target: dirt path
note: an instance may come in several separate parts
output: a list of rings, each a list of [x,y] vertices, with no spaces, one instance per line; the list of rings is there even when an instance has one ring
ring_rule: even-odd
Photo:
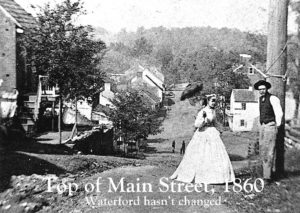
[[[173,173],[180,162],[182,157],[179,153],[181,143],[184,139],[187,145],[193,134],[193,124],[197,109],[189,104],[188,101],[179,101],[180,92],[175,92],[176,98],[163,124],[164,130],[161,134],[150,137],[145,150],[146,160],[108,156],[84,155],[68,155],[63,152],[59,154],[33,153],[18,152],[14,153],[7,153],[0,158],[0,169],[6,172],[5,178],[6,182],[2,187],[3,191],[0,195],[0,211],[4,209],[11,213],[20,212],[29,207],[34,212],[72,212],[76,213],[83,212],[205,212],[217,212],[223,213],[234,212],[228,205],[227,197],[223,196],[224,186],[210,186],[208,190],[215,189],[215,194],[203,192],[203,188],[197,189],[201,191],[186,192],[183,187],[180,193],[179,182],[174,182],[174,191],[170,189],[172,182],[167,178]],[[235,170],[247,166],[246,160],[248,144],[255,139],[255,135],[243,134],[236,134],[229,132],[224,132],[222,138],[230,156]],[[61,182],[78,184],[78,189],[70,197],[66,193],[58,194],[55,188]],[[45,180],[45,174],[56,174],[57,181],[53,181],[54,192],[46,192],[47,184]],[[84,187],[92,184],[96,186],[99,177],[99,192],[88,193]],[[121,192],[117,185],[124,180],[124,190],[129,192]],[[172,153],[171,144],[172,140],[176,141],[175,153]],[[101,204],[101,202],[111,202],[117,198],[116,205]],[[125,205],[130,200],[139,205]],[[144,182],[146,189],[138,191],[138,186],[142,187]],[[42,140],[49,142],[49,137]],[[117,189],[113,191],[113,183]],[[9,186],[11,182],[12,190]],[[206,202],[215,202],[210,204]],[[93,197],[94,204],[91,200]]]
[[[80,196],[71,204],[66,204],[66,208],[72,206],[72,209],[66,209],[66,211],[81,212],[205,212],[214,212],[218,213],[235,212],[225,204],[227,201],[216,193],[224,190],[224,186],[209,186],[209,190],[215,189],[215,193],[205,192],[179,192],[177,187],[179,182],[174,182],[175,190],[173,191],[169,188],[172,182],[167,178],[173,173],[180,162],[182,157],[179,153],[181,141],[184,140],[188,143],[193,133],[192,125],[194,121],[194,116],[197,112],[196,108],[191,106],[187,101],[183,102],[179,101],[180,92],[175,92],[176,97],[175,102],[163,124],[164,130],[161,134],[150,137],[146,151],[146,158],[141,166],[129,166],[114,168],[81,180],[80,182],[84,185],[90,183],[96,185],[98,177],[99,179],[101,192],[95,192],[90,194],[84,193]],[[247,154],[247,146],[250,139],[242,138],[236,141],[230,133],[225,133],[223,137],[227,145],[227,149],[231,151],[231,156],[240,156],[233,164],[236,169],[241,168],[246,165],[243,160]],[[120,192],[120,187],[116,191],[108,192],[112,188],[114,183],[116,186],[123,178],[125,191],[127,184],[134,185],[134,192]],[[111,206],[107,204],[97,202],[106,202],[104,201],[119,199],[119,196],[125,202],[129,200],[135,200],[137,205],[124,205],[127,203],[117,203]],[[152,191],[148,188],[148,192],[138,192],[137,187],[138,184],[143,185],[144,182],[148,184],[152,187]],[[176,140],[177,144],[175,153],[171,153],[171,141]],[[206,206],[203,202],[212,202],[219,199],[221,202],[216,205],[210,205]],[[198,202],[197,205],[193,205],[193,201]],[[160,180],[164,182],[160,184]],[[95,203],[90,200],[92,198]]]
[[[176,192],[171,192],[171,188],[166,192],[161,192],[167,190],[167,186],[160,184],[159,180],[163,177],[162,181],[170,187],[171,182],[167,180],[167,177],[172,174],[173,168],[166,165],[160,167],[147,165],[146,166],[134,167],[125,167],[117,168],[100,173],[86,179],[82,180],[82,183],[92,183],[96,184],[98,178],[101,177],[101,192],[88,194],[82,197],[74,203],[73,208],[69,210],[76,212],[205,212],[227,213],[232,212],[223,202],[222,197],[220,197],[221,201],[220,205],[204,206],[199,203],[199,205],[193,205],[187,202],[194,200],[198,200],[200,202],[205,202],[219,199],[219,195],[203,192],[178,192],[178,189],[175,187]],[[124,185],[132,183],[135,185],[135,192],[120,192],[119,188],[116,193],[113,188],[113,184],[117,185],[122,178],[124,179]],[[140,201],[134,206],[125,205],[126,203],[117,203],[111,206],[97,203],[98,202],[108,200],[118,200],[119,196],[124,202],[131,200]],[[142,183],[147,183],[151,185],[152,189],[146,187],[147,192],[137,192],[138,188],[138,184],[139,182],[142,190]],[[217,186],[213,187],[210,187],[210,189],[220,190]],[[94,206],[90,200],[91,197],[95,200]],[[129,188],[124,187],[125,190],[129,190]],[[188,201],[183,200],[186,197]],[[108,192],[111,188],[112,192]]]

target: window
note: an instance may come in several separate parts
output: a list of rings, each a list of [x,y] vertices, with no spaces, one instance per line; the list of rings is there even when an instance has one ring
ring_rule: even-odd
[[[246,110],[246,103],[242,103],[242,110]]]
[[[240,126],[245,126],[245,120],[240,120]]]
[[[249,67],[248,70],[248,74],[253,75],[254,73],[253,67]]]
[[[141,71],[137,72],[137,76],[138,78],[142,78],[143,76],[143,72],[139,72]]]

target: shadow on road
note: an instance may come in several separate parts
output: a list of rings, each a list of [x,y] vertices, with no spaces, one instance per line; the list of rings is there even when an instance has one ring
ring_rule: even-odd
[[[149,145],[150,144],[155,144],[162,143],[166,140],[161,138],[157,138],[155,139],[148,139],[145,144],[144,144],[140,147],[142,148],[144,153],[147,154],[151,154],[158,153],[157,148]]]
[[[247,159],[243,157],[242,156],[233,154],[229,154],[229,157],[231,161],[242,161]]]
[[[157,148],[153,147],[151,147],[147,145],[148,146],[143,147],[143,152],[146,154],[152,154],[157,153]]]
[[[46,174],[54,174],[58,175],[66,172],[65,170],[59,167],[44,160],[31,156],[22,153],[7,151],[2,150],[0,154],[0,193],[10,187],[10,180],[13,175],[17,176],[18,175],[28,175],[37,174],[41,175]]]
[[[180,154],[177,152],[173,153],[171,149],[170,151],[159,151],[155,153],[162,154]]]
[[[166,98],[165,103],[165,105],[170,106],[174,105],[175,103],[175,101],[174,100],[170,98]]]
[[[297,171],[286,171],[286,175],[284,176],[289,177],[300,177],[300,170],[295,170]]]
[[[39,138],[41,139],[37,139],[42,142],[43,141],[52,141],[54,139],[48,138]]]
[[[8,147],[7,146],[8,150],[15,151],[22,151],[31,153],[44,154],[50,154],[65,155],[69,155],[74,154],[74,151],[70,148],[65,145],[61,144],[52,144],[40,143],[34,139],[27,139],[22,142],[19,142]]]
[[[152,143],[161,143],[165,141],[166,140],[162,138],[158,138],[156,139],[149,139],[147,140],[147,144]]]
[[[72,154],[73,150],[68,147],[64,145],[58,144],[52,144],[40,143],[35,139],[27,137],[23,128],[20,122],[17,118],[13,118],[0,125],[0,149],[1,147],[5,150],[12,151],[21,151],[33,153],[46,154]],[[40,142],[44,142],[51,141],[51,138],[45,138],[39,139]]]

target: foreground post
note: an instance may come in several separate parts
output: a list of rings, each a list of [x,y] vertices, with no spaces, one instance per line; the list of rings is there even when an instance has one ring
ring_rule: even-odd
[[[288,4],[288,0],[269,0],[269,5],[268,36],[267,55],[267,73],[271,76],[266,80],[272,84],[271,93],[279,98],[283,111],[283,121],[281,125],[278,130],[276,145],[276,161],[275,165],[276,169],[276,176],[282,176],[284,172],[284,136],[285,132],[284,128],[285,104],[285,91],[286,83],[281,76],[285,75],[287,68],[287,53],[286,49],[287,35],[287,24]]]
[[[51,129],[52,127],[52,132],[54,132],[55,126],[55,99],[52,103],[52,122],[51,127],[52,125]]]

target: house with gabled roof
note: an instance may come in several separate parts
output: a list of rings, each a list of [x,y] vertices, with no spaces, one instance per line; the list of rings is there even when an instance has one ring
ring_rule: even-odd
[[[33,16],[25,11],[22,7],[12,0],[0,0],[0,44],[1,48],[0,57],[0,78],[3,82],[1,89],[3,91],[11,91],[15,89],[22,91],[30,87],[30,82],[27,81],[30,79],[27,75],[29,75],[29,71],[27,68],[26,58],[19,53],[21,53],[20,48],[23,48],[17,44],[17,39],[22,36],[23,33],[33,27],[36,26],[36,22]]]
[[[36,26],[36,21],[34,17],[29,13],[23,9],[20,5],[13,0],[0,0],[0,9],[4,14],[7,17],[18,27],[22,29],[28,29],[33,27]]]
[[[259,122],[259,96],[258,91],[252,89],[254,88],[250,87],[248,88],[250,89],[233,89],[231,94],[230,101],[230,109],[226,111],[227,116],[229,124],[229,128],[230,127],[232,131],[256,131],[258,130]]]
[[[111,108],[114,108],[114,106],[111,102],[111,101],[114,97],[114,92],[112,90],[112,86],[113,82],[112,79],[108,78],[104,78],[106,79],[103,79],[104,83],[100,93],[99,96],[99,104],[103,106],[107,106]]]
[[[152,108],[156,108],[162,105],[165,91],[164,80],[164,75],[160,72],[159,72],[157,68],[153,67],[149,67],[143,66],[137,63],[129,69],[125,71],[123,75],[118,75],[118,79],[117,89],[122,90],[130,89],[134,89],[138,90],[145,100]]]
[[[161,81],[163,84],[165,79],[164,75],[155,67],[153,66],[148,69],[154,76],[160,80],[161,80]]]
[[[133,65],[130,69],[126,70],[124,75],[123,78],[123,85],[125,82],[132,85],[137,84],[141,84],[141,82],[149,87],[151,87],[155,88],[158,97],[160,98],[161,102],[163,101],[163,97],[165,90],[164,79],[164,75],[155,67],[148,67],[138,64]]]
[[[153,109],[159,108],[161,101],[160,103],[160,98],[153,92],[151,88],[143,87],[145,88],[140,88],[139,92],[143,98],[145,102],[146,103]]]
[[[4,103],[13,101],[4,98],[9,93],[18,94],[18,108],[26,108],[26,117],[23,117],[24,114],[20,114],[19,118],[26,132],[29,132],[34,126],[34,121],[37,117],[39,109],[37,95],[23,99],[25,94],[33,91],[33,85],[32,78],[34,69],[30,65],[27,60],[26,55],[22,53],[25,51],[21,41],[22,36],[36,26],[37,26],[37,22],[33,16],[27,12],[18,4],[13,0],[0,0],[0,47],[1,45],[0,54],[0,81],[2,81],[2,85],[0,87],[0,95],[2,100],[1,111],[2,109],[2,105],[10,105]],[[15,116],[15,113],[10,113],[10,117]]]
[[[242,74],[247,75],[247,76],[250,80],[250,85],[254,85],[257,81],[265,79],[267,75],[264,72],[264,66],[263,64],[258,62],[254,64],[251,63],[251,56],[246,54],[240,54],[240,57],[241,65],[233,69],[233,72]]]

